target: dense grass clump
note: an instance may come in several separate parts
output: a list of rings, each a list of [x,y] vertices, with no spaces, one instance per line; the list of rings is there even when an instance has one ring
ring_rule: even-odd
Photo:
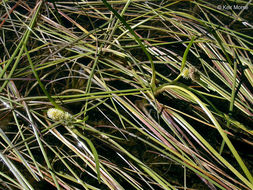
[[[252,12],[252,2],[241,1],[236,4],[231,1],[184,1],[154,0],[48,1],[5,0],[0,2],[1,17],[0,32],[1,53],[0,68],[0,126],[1,144],[0,157],[1,161],[0,182],[1,189],[109,189],[119,190],[124,189],[152,190],[165,189],[229,189],[253,189],[252,165],[253,136],[253,115]]]

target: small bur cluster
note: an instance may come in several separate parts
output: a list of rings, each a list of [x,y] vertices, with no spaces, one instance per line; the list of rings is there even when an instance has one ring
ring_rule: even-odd
[[[189,67],[191,68],[185,68],[182,73],[182,77],[187,79],[189,78],[193,81],[199,81],[200,79],[200,74],[198,70],[194,67]]]
[[[72,117],[73,116],[69,113],[56,108],[50,108],[49,110],[48,108],[47,115],[50,119],[51,119],[55,121],[63,121],[70,120]]]

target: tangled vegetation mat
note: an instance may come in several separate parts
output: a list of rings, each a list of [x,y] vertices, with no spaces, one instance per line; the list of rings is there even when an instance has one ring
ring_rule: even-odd
[[[170,190],[203,190],[207,189],[240,190],[253,190],[253,61],[252,31],[253,27],[252,1],[209,1],[195,0],[189,1],[149,0],[3,0],[0,3],[0,41],[1,45],[0,60],[0,189],[17,190],[61,189],[72,190],[80,189],[89,190]]]

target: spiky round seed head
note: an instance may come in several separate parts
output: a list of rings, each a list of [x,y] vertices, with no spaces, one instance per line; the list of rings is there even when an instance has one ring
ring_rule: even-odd
[[[188,68],[184,68],[182,72],[182,77],[186,79],[190,78],[189,77],[189,69]]]
[[[55,121],[67,120],[71,118],[71,115],[67,112],[65,112],[59,109],[55,108],[50,108],[49,110],[48,108],[47,115],[50,119],[51,119]]]

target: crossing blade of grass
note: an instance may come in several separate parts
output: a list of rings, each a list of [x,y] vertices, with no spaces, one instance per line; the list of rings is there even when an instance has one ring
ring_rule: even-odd
[[[96,149],[91,141],[83,135],[76,129],[71,129],[72,132],[82,139],[86,141],[92,151],[92,155],[93,154],[96,166],[96,168],[97,178],[99,183],[101,182],[100,175],[100,165],[99,167],[100,163],[99,165],[100,162],[98,157],[98,153],[97,153]]]
[[[34,178],[35,179],[38,181],[39,181],[39,178],[38,177],[31,168],[28,163],[21,154],[13,145],[9,139],[5,134],[3,130],[0,127],[0,135],[5,142],[7,143],[10,148],[13,148],[13,150],[16,155],[22,162],[27,169]]]
[[[150,62],[152,69],[152,78],[150,84],[152,89],[155,89],[156,88],[155,83],[156,79],[155,72],[155,67],[151,56],[146,49],[146,48],[143,44],[140,39],[134,31],[120,15],[116,12],[106,0],[102,0],[105,5],[109,10],[113,12],[113,13],[124,25],[134,37],[137,42],[140,46]]]
[[[13,116],[17,126],[18,126],[19,132],[22,138],[22,140],[23,140],[27,150],[29,154],[29,155],[33,161],[34,165],[35,165],[38,172],[40,176],[40,177],[44,177],[43,176],[39,168],[37,161],[35,160],[34,156],[31,151],[27,143],[26,141],[25,143],[25,137],[23,133],[20,125],[18,121],[17,117],[15,113],[13,113]]]
[[[59,106],[54,100],[45,88],[45,87],[42,83],[33,64],[29,54],[26,47],[24,47],[27,58],[28,58],[28,62],[29,62],[33,73],[37,81],[44,93],[52,104],[53,105],[56,107],[54,108],[61,109]]]
[[[96,171],[96,163],[95,163],[86,155],[70,142],[62,135],[55,129],[50,130],[50,132],[69,148],[81,159],[93,170]],[[114,189],[123,189],[115,180],[114,178],[109,175],[109,173],[101,169],[101,165],[100,168],[100,170],[102,182],[104,182],[109,188]]]
[[[14,52],[9,60],[0,74],[0,78],[2,78],[10,64],[11,64],[15,57],[18,52],[19,50],[19,52],[18,56],[17,56],[15,61],[7,78],[3,85],[1,86],[0,91],[1,93],[3,89],[4,89],[8,82],[8,78],[12,78],[11,77],[15,70],[20,60],[21,56],[23,53],[25,47],[32,31],[32,29],[36,22],[37,18],[39,14],[40,9],[42,5],[42,1],[41,1],[37,3],[35,8],[35,12],[33,17],[28,28],[24,34],[22,38]]]
[[[136,129],[143,134],[148,137],[148,141],[144,140],[137,136],[133,134],[129,135],[133,136],[142,141],[146,143],[145,144],[150,146],[161,152],[161,154],[165,155],[169,157],[178,163],[180,163],[195,172],[199,175],[205,179],[209,180],[211,183],[221,188],[224,187],[226,190],[227,185],[221,181],[225,180],[223,179],[219,180],[216,176],[211,175],[200,167],[199,167],[191,160],[185,155],[183,153],[182,155],[177,152],[165,143],[160,141],[159,141],[157,137],[145,132],[141,129],[140,129],[128,120],[127,119],[123,117],[123,119]],[[126,105],[128,104],[122,100],[120,100],[121,103],[126,106],[126,109],[129,109],[133,115],[133,117],[137,117],[138,118],[137,110],[134,110],[130,105]],[[188,154],[190,153],[184,149],[184,150],[181,151],[186,151],[187,155]],[[176,142],[172,145],[177,146],[178,146]],[[158,147],[158,145],[164,148],[163,149]],[[140,118],[139,117],[140,121],[145,120]],[[146,124],[144,121],[143,123],[144,127]],[[228,183],[229,185],[233,187],[233,185]],[[163,150],[164,149],[170,152],[167,152]],[[196,156],[202,158],[196,154]],[[114,110],[111,107],[112,111]]]
[[[111,143],[117,147],[121,151],[135,161],[138,165],[141,168],[149,175],[161,186],[165,189],[175,189],[175,187],[170,184],[164,179],[155,172],[153,171],[147,166],[143,163],[137,158],[135,157],[126,150],[116,142],[108,137],[104,136],[102,137],[104,138]]]
[[[214,150],[210,145],[206,144],[207,148],[222,162],[240,179],[245,183],[248,187],[253,188],[252,182],[252,177],[248,169],[245,165],[238,153],[227,136],[224,132],[220,125],[215,118],[208,108],[207,108],[199,98],[189,91],[181,87],[173,85],[167,85],[157,90],[160,92],[161,92],[167,89],[178,89],[186,93],[192,97],[201,107],[205,112],[216,127],[222,137],[226,143],[230,150],[232,154],[233,154],[241,168],[244,172],[248,179],[248,180],[243,177],[239,172],[222,157],[221,157],[219,153]],[[202,142],[206,142],[202,137],[201,140]]]
[[[5,180],[7,184],[7,180],[8,181],[13,184],[8,185],[10,186],[18,187],[21,189],[22,189],[22,188],[18,182],[17,182],[11,177],[7,175],[2,172],[0,172],[0,176],[2,176]],[[11,189],[10,187],[8,188]]]
[[[1,151],[0,153],[0,157],[12,173],[16,178],[21,186],[21,188],[24,188],[26,190],[32,190],[34,189],[31,185],[25,178],[21,173],[9,159],[9,158],[5,156]]]
[[[45,151],[42,143],[39,136],[37,129],[29,112],[30,111],[27,111],[31,124],[33,128],[34,133],[36,137],[36,139],[39,145],[41,151],[49,169],[52,176],[54,180],[55,186],[56,184],[57,189],[60,189],[60,187],[57,180],[55,175],[52,171],[52,167],[48,159],[48,157]],[[24,47],[25,51],[26,51],[28,60],[30,64],[35,76],[44,92],[52,103],[54,105],[57,107],[59,107],[54,101],[44,87],[44,86],[41,82],[33,66],[33,63],[32,63],[28,52],[26,48],[27,47]],[[26,111],[28,109],[27,107]]]
[[[64,159],[64,157],[66,157],[68,156],[63,154],[62,156],[51,146],[44,141],[44,142],[47,146],[47,148],[48,146],[53,153],[54,151],[54,153],[57,157],[58,158],[59,158],[64,165],[71,173],[74,177],[75,178],[75,182],[80,184],[82,185],[84,189],[88,190],[89,189],[98,189],[87,184],[82,180],[79,178],[78,174],[75,173],[75,172]],[[64,173],[63,176],[64,178]],[[58,175],[60,175],[59,173]]]

